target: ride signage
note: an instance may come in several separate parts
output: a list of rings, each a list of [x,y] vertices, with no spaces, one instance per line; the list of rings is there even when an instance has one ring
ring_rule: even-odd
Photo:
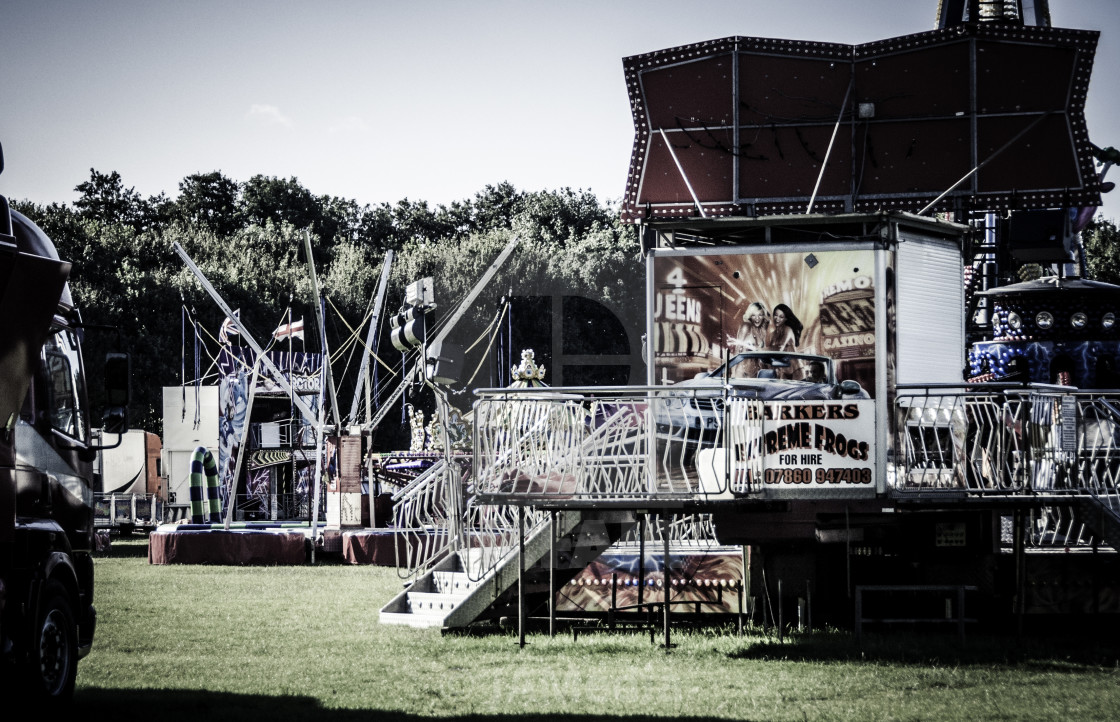
[[[762,406],[761,421],[761,433],[735,450],[736,459],[744,459],[761,453],[763,458],[762,470],[747,470],[748,481],[772,488],[815,487],[868,487],[874,483],[873,467],[875,454],[874,415],[874,401],[865,399],[841,402],[823,401],[767,402]],[[750,475],[761,473],[761,479],[752,479]]]

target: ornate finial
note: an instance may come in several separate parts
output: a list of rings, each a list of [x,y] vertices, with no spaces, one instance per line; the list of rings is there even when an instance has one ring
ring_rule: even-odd
[[[535,364],[534,359],[535,355],[533,349],[526,349],[522,351],[520,365],[512,367],[511,371],[515,381],[527,382],[538,381],[543,381],[546,369]]]

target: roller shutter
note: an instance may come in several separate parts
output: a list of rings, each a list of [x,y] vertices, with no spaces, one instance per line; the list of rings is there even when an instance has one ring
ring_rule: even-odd
[[[964,335],[964,300],[961,257],[957,241],[909,235],[900,231],[896,263],[897,382],[901,384],[932,383],[960,383],[965,362]]]

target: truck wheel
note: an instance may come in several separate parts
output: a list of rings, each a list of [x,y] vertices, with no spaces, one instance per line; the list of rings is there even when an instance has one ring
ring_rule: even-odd
[[[64,588],[56,581],[46,583],[43,589],[43,604],[40,611],[31,658],[31,673],[37,692],[51,699],[65,700],[73,696],[78,658],[77,641],[77,632],[71,605]]]

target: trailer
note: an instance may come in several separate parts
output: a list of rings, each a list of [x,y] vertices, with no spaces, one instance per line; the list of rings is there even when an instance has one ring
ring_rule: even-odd
[[[216,456],[219,445],[219,386],[198,384],[175,387],[163,387],[163,442],[161,454],[161,468],[165,476],[166,500],[165,516],[169,523],[189,517],[191,460],[195,450],[201,446],[211,450]]]
[[[100,475],[102,491],[94,494],[95,527],[128,536],[135,531],[149,532],[165,520],[166,500],[166,479],[161,473],[161,455],[162,447],[158,435],[142,430],[129,430],[118,445],[99,451],[94,472]],[[95,438],[103,438],[103,432],[95,429]]]

